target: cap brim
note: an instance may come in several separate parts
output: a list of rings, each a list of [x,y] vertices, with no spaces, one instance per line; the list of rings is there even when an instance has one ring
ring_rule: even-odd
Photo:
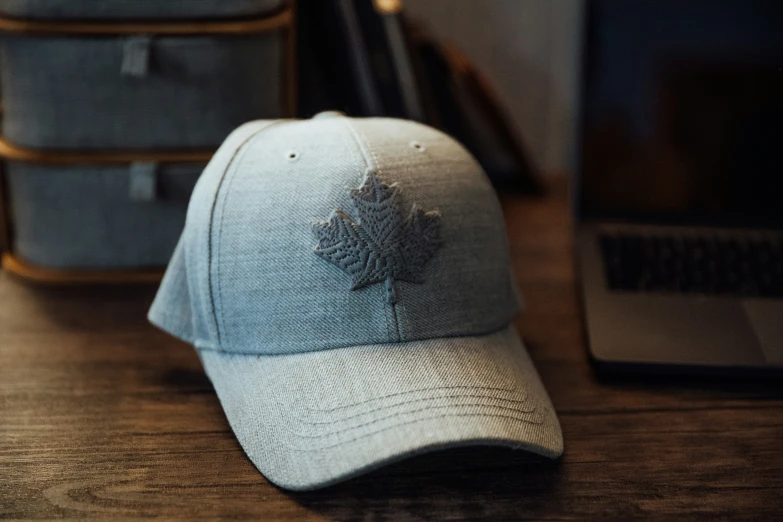
[[[488,335],[361,346],[287,355],[261,356],[203,350],[199,352],[206,371],[212,381],[232,429],[251,461],[270,481],[283,488],[303,491],[327,486],[409,456],[437,449],[471,445],[497,445],[526,450],[555,459],[563,453],[562,433],[550,401],[530,359],[513,327]]]

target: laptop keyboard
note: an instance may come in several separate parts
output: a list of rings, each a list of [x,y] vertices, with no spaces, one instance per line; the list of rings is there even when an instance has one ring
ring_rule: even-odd
[[[607,280],[610,288],[619,291],[687,293],[729,295],[777,298],[783,297],[783,238],[750,240],[721,237],[685,236],[647,236],[618,234],[600,236]]]

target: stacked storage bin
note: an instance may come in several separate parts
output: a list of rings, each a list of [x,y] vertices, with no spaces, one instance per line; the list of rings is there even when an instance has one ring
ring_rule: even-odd
[[[207,160],[230,131],[247,120],[290,116],[292,100],[292,6],[285,0],[0,0],[0,91],[4,100],[0,149],[3,159],[3,267],[31,279],[62,281],[153,279],[170,257],[182,227],[189,195]]]

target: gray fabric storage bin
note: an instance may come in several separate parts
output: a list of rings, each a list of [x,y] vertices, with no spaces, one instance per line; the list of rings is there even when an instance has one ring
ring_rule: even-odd
[[[191,191],[205,165],[195,163],[159,165],[116,165],[50,166],[8,161],[4,164],[11,214],[12,236],[12,253],[24,261],[47,268],[96,269],[162,267],[168,262],[184,224],[186,210]],[[155,197],[144,197],[144,181],[154,181]],[[138,184],[134,177],[141,177],[142,193],[133,184]]]
[[[245,121],[262,118],[277,118],[284,115],[284,49],[285,29],[245,35],[52,37],[6,33],[0,41],[0,57],[3,73],[0,82],[4,107],[3,136],[14,144],[38,149],[144,149],[217,147],[232,130]]]
[[[286,0],[0,0],[0,15],[18,18],[49,20],[65,19],[76,20],[101,20],[124,19],[137,20],[231,18],[262,15],[281,8]]]

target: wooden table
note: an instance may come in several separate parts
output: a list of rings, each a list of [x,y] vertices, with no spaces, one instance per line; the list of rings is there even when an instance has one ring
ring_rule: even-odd
[[[267,483],[241,451],[192,348],[151,327],[144,319],[154,288],[35,288],[0,273],[0,518],[95,518],[163,516],[168,519],[222,518],[289,519],[560,519],[655,517],[757,519],[783,519],[783,392],[773,384],[701,382],[599,382],[587,361],[572,267],[571,225],[567,209],[565,183],[559,181],[544,201],[509,195],[503,197],[517,277],[528,307],[517,323],[558,412],[564,431],[566,454],[557,462],[503,449],[461,449],[417,457],[326,490],[309,493],[286,493]]]

